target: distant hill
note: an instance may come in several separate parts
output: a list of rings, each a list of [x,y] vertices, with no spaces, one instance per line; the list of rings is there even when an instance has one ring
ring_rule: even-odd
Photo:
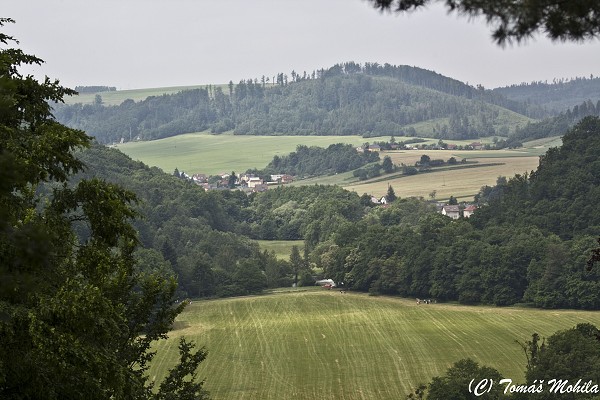
[[[531,99],[544,96],[535,94],[536,85],[492,90],[472,86],[429,70],[414,67],[372,63],[359,64],[350,62],[302,75],[292,72],[291,77],[279,73],[270,83],[268,78],[241,81],[237,84],[197,87],[193,89],[148,96],[143,100],[124,99],[120,104],[107,104],[101,94],[96,102],[56,105],[55,114],[60,122],[86,131],[102,143],[108,143],[138,139],[149,140],[193,132],[210,131],[215,134],[231,131],[238,135],[359,135],[365,137],[390,136],[422,136],[447,139],[469,139],[484,136],[509,136],[543,117],[558,114]],[[109,95],[119,96],[118,90]],[[574,89],[563,93],[574,93]]]
[[[554,114],[565,111],[590,100],[595,104],[600,101],[600,78],[592,76],[588,78],[582,77],[569,80],[556,80],[551,83],[545,82],[538,82],[524,83],[495,89],[491,92],[499,94],[508,99],[518,102],[541,106],[549,114]]]

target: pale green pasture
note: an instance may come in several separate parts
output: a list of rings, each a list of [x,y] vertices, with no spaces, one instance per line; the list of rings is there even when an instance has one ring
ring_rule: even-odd
[[[224,93],[229,93],[228,84],[204,84],[200,85],[176,86],[171,87],[149,88],[123,90],[99,92],[95,93],[85,93],[75,96],[65,97],[65,104],[72,104],[78,103],[87,104],[94,104],[95,97],[98,93],[102,98],[104,105],[118,105],[127,99],[131,99],[135,101],[141,101],[151,96],[160,96],[164,94],[174,94],[184,90],[203,89],[212,86],[213,88],[220,87]],[[269,84],[266,86],[273,86],[273,84]]]
[[[278,259],[289,260],[291,252],[293,246],[297,246],[301,254],[303,250],[304,246],[304,240],[257,240],[261,250],[267,250],[270,252],[274,252]]]
[[[160,140],[119,144],[117,148],[135,160],[139,160],[149,165],[158,167],[170,173],[176,168],[189,174],[198,173],[212,174],[229,173],[233,170],[237,173],[253,168],[263,169],[276,155],[285,155],[296,150],[297,145],[301,145],[324,147],[337,143],[347,143],[357,146],[364,143],[364,139],[358,136],[238,136],[229,134],[213,135],[206,133],[194,133],[175,136]]]
[[[101,95],[104,105],[118,105],[127,99],[131,99],[135,101],[141,101],[151,96],[160,96],[164,94],[174,94],[184,90],[190,90],[194,89],[205,88],[210,85],[193,85],[191,86],[179,86],[173,87],[151,88],[125,90],[109,91],[93,93],[84,93],[74,96],[65,97],[65,104],[72,104],[80,103],[85,104],[93,104],[95,100],[95,95]],[[226,86],[228,85],[223,84],[219,85],[211,85],[214,87],[220,87],[225,91]]]
[[[527,142],[523,142],[523,148],[529,149],[536,148],[543,148],[547,149],[551,147],[558,147],[562,145],[562,136],[553,136],[555,137],[550,137],[532,140]]]
[[[151,377],[160,380],[176,361],[178,340],[182,335],[208,348],[209,354],[199,370],[199,379],[206,379],[205,388],[209,390],[214,400],[254,399],[259,400],[304,399],[308,400],[363,399],[393,400],[402,399],[418,385],[444,373],[457,360],[468,357],[484,365],[492,366],[514,381],[522,381],[526,360],[522,350],[515,340],[523,342],[530,339],[533,331],[545,338],[560,329],[568,329],[583,321],[600,325],[600,312],[556,311],[514,308],[478,307],[439,304],[417,305],[413,300],[321,290],[209,301],[194,301],[179,317],[170,338],[156,346],[158,354],[149,372]]]

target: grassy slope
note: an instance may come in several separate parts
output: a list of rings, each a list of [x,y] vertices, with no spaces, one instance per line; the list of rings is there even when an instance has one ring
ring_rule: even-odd
[[[150,96],[160,96],[164,94],[174,94],[184,90],[189,90],[203,88],[205,88],[209,85],[192,85],[190,86],[183,86],[169,87],[136,89],[111,91],[92,93],[84,93],[76,96],[66,97],[64,102],[67,104],[74,104],[78,103],[87,104],[94,104],[96,94],[101,95],[104,105],[118,105],[127,99],[131,99],[135,101],[141,101]],[[218,86],[225,90],[226,90],[227,85],[213,85],[213,87]]]
[[[201,85],[194,85],[167,87],[155,88],[150,88],[123,90],[99,92],[95,93],[84,93],[76,96],[66,97],[64,102],[67,104],[74,104],[78,103],[87,104],[94,104],[96,94],[101,95],[104,105],[118,105],[127,99],[131,99],[137,102],[145,99],[150,96],[160,96],[164,94],[174,94],[184,90],[203,89],[207,88],[209,86],[216,87],[220,87],[225,94],[229,92],[228,84],[205,84]],[[273,86],[270,84],[266,86]]]
[[[475,152],[470,152],[474,157],[469,157],[470,153],[453,153],[446,151],[412,151],[410,152],[400,152],[390,155],[396,164],[403,162],[408,165],[412,165],[419,159],[422,154],[427,154],[432,158],[441,158],[446,160],[453,155],[460,160],[463,156],[469,160],[485,164],[498,164],[494,165],[462,169],[457,165],[457,170],[447,169],[414,175],[392,178],[388,180],[379,180],[375,182],[355,182],[342,185],[347,189],[356,191],[360,194],[369,193],[379,197],[386,194],[388,184],[392,186],[397,196],[403,197],[420,196],[426,198],[435,189],[437,199],[446,199],[452,196],[470,201],[483,185],[494,185],[498,176],[511,177],[518,173],[522,174],[536,169],[539,162],[538,156],[513,156],[508,152],[496,152],[492,151],[486,152],[488,157],[483,158]]]
[[[367,193],[379,196],[386,194],[388,184],[392,185],[397,195],[402,197],[417,196],[428,198],[429,193],[436,189],[438,199],[446,199],[451,195],[470,201],[483,185],[494,185],[498,176],[510,177],[517,173],[521,174],[536,169],[540,156],[550,147],[560,145],[560,138],[552,137],[525,143],[527,148],[516,150],[480,151],[429,151],[419,150],[382,152],[381,157],[389,155],[396,164],[414,165],[424,153],[435,159],[447,160],[453,156],[459,160],[463,158],[481,163],[497,163],[501,165],[451,171],[439,171],[407,177],[384,179],[378,178],[376,182],[357,182],[351,172],[330,176],[325,176],[296,182],[297,185],[328,184],[336,184],[359,193]],[[389,140],[389,137],[365,139],[357,136],[254,136],[214,135],[203,133],[194,133],[148,142],[135,142],[118,145],[119,149],[134,159],[138,159],[150,165],[157,166],[170,173],[176,168],[191,174],[198,172],[212,174],[235,171],[242,172],[250,168],[263,168],[276,155],[283,155],[295,150],[298,144],[326,147],[330,144],[342,142],[359,145],[368,140],[372,141]],[[455,141],[449,140],[445,142],[460,145],[469,144],[473,140]],[[491,143],[491,138],[478,140],[484,143]],[[432,139],[425,143],[438,143]]]
[[[414,151],[395,151],[381,153],[390,156],[395,164],[413,165],[423,154],[427,154],[433,159],[447,159],[454,156],[459,160],[466,158],[471,161],[481,164],[474,167],[464,168],[459,164],[451,168],[434,169],[428,173],[423,173],[411,176],[399,176],[397,172],[390,174],[388,179],[385,175],[369,180],[359,182],[353,177],[351,172],[332,176],[322,177],[295,182],[294,185],[309,185],[317,183],[336,184],[360,194],[367,193],[380,197],[386,194],[388,185],[392,186],[397,196],[404,197],[420,196],[426,198],[435,189],[437,199],[448,199],[451,195],[462,200],[471,200],[483,185],[494,185],[498,176],[512,177],[516,174],[522,174],[536,169],[539,162],[539,157],[525,152],[498,151],[464,152],[412,150]],[[496,164],[487,166],[483,164]]]
[[[293,246],[297,246],[300,252],[302,253],[304,246],[304,240],[257,240],[261,250],[267,250],[270,252],[275,252],[278,259],[289,260],[291,252]]]
[[[355,136],[235,136],[230,134],[214,135],[203,133],[194,133],[148,142],[134,142],[118,145],[118,149],[135,159],[140,160],[149,165],[159,167],[167,172],[173,172],[176,166],[180,171],[185,171],[189,173],[198,173],[215,174],[223,172],[244,172],[251,168],[264,168],[272,159],[276,155],[285,155],[295,150],[298,144],[323,147],[342,142],[358,146],[366,141],[362,137]]]
[[[214,399],[261,399],[346,399],[401,399],[417,385],[443,373],[455,361],[467,357],[495,368],[514,381],[521,381],[526,362],[523,352],[515,340],[528,341],[534,331],[546,338],[557,330],[569,328],[582,321],[600,325],[600,313],[595,312],[459,306],[442,304],[418,305],[412,300],[319,290],[213,301],[196,301],[180,316],[171,337],[157,346],[159,353],[150,371],[150,376],[160,380],[176,360],[178,338],[183,335],[208,348],[210,354],[198,372]]]

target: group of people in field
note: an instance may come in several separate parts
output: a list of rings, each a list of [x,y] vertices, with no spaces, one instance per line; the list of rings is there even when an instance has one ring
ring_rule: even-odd
[[[434,299],[422,299],[416,298],[416,304],[418,305],[422,303],[425,304],[434,304],[438,302]]]

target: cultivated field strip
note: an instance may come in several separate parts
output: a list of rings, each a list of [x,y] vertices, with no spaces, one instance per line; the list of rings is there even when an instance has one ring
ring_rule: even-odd
[[[449,169],[420,174],[392,178],[388,180],[369,183],[357,183],[343,184],[345,189],[355,191],[360,194],[369,193],[378,197],[387,194],[388,184],[392,186],[397,196],[405,198],[414,196],[428,198],[429,193],[435,190],[438,199],[447,199],[450,195],[463,199],[471,199],[484,185],[495,186],[498,176],[512,177],[516,174],[522,174],[537,169],[539,162],[539,156],[522,157],[490,158],[472,158],[471,161],[477,161],[483,164],[491,163],[496,165],[480,166],[482,167],[455,170]],[[424,154],[430,152],[419,152],[415,151],[411,154]],[[449,152],[446,157],[451,157]]]
[[[177,342],[182,335],[208,348],[210,354],[199,370],[199,379],[206,379],[205,387],[215,399],[402,399],[420,383],[428,382],[433,376],[442,375],[452,363],[467,356],[482,364],[492,366],[515,381],[522,380],[526,359],[516,340],[526,342],[534,331],[545,337],[560,329],[569,328],[580,322],[589,322],[600,325],[600,312],[550,311],[512,308],[474,307],[440,304],[418,305],[411,300],[323,290],[274,294],[263,296],[193,302],[180,317],[170,339],[156,348],[160,351],[149,373],[159,381],[177,360]]]

